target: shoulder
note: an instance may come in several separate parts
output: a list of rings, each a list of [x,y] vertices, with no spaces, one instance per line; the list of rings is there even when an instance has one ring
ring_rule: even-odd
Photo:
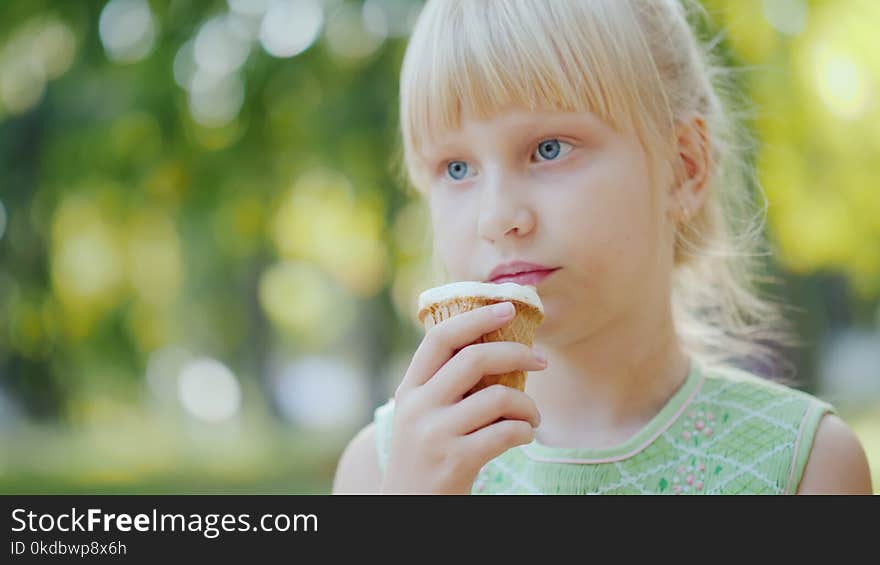
[[[738,368],[727,366],[714,366],[709,368],[704,368],[705,381],[700,396],[743,416],[749,415],[752,421],[768,424],[776,424],[781,429],[797,432],[806,425],[815,427],[824,413],[834,413],[835,409],[832,405],[806,392],[785,384],[768,379]]]
[[[345,448],[338,463],[332,489],[332,494],[374,494],[379,492],[381,487],[381,474],[376,447],[376,422],[371,422],[358,432]]]
[[[872,490],[870,473],[864,449],[853,431],[837,414],[832,405],[810,394],[736,368],[718,367],[707,371],[706,387],[709,394],[728,407],[740,407],[751,414],[750,420],[762,428],[762,438],[769,434],[777,435],[777,441],[794,440],[788,491],[801,494],[837,493],[842,494],[870,494]]]
[[[698,403],[704,405],[704,411],[717,416],[711,427],[714,440],[707,443],[706,449],[717,455],[730,459],[729,463],[739,470],[736,480],[726,486],[728,492],[741,492],[794,493],[802,483],[809,456],[813,453],[820,425],[825,426],[829,415],[835,415],[835,408],[830,404],[805,392],[734,367],[716,365],[703,368],[705,380],[697,399]]]
[[[844,421],[832,414],[828,414],[823,417],[817,430],[812,449],[797,494],[872,494],[872,489],[870,472],[865,452],[856,435]]]
[[[706,377],[705,387],[713,391],[719,397],[745,397],[758,399],[783,399],[807,401],[815,398],[804,392],[783,384],[754,374],[742,369],[730,366],[716,365],[712,366],[704,366],[703,370]]]

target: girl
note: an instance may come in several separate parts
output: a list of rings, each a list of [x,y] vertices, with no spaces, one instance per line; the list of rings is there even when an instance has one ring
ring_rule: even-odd
[[[340,459],[333,492],[386,493],[871,493],[867,460],[857,438],[826,403],[799,391],[757,377],[737,366],[764,357],[758,339],[769,337],[775,311],[750,288],[748,247],[761,228],[736,221],[749,198],[741,138],[719,96],[718,73],[700,47],[678,0],[428,0],[417,22],[402,65],[400,110],[404,164],[413,186],[429,200],[436,253],[451,280],[528,280],[536,286],[546,312],[532,348],[509,342],[467,345],[510,320],[510,309],[485,307],[429,327],[393,399],[375,411],[375,420],[353,439]],[[530,370],[525,392],[498,385],[461,397],[482,375]]]

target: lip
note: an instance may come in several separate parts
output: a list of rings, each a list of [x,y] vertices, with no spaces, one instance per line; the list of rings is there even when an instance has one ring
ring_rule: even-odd
[[[521,261],[512,261],[514,262],[502,263],[495,267],[488,276],[488,282],[498,283],[505,282],[515,282],[521,284],[535,285],[558,269],[558,267],[549,267],[544,265]]]

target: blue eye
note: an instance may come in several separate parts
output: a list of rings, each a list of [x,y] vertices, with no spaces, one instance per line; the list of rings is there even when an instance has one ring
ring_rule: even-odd
[[[552,160],[557,158],[560,154],[562,150],[561,144],[562,145],[570,146],[570,144],[554,139],[549,139],[541,142],[537,149],[537,154],[545,160]]]
[[[460,180],[465,177],[467,173],[468,167],[466,163],[462,161],[452,161],[447,164],[447,171],[453,179]]]

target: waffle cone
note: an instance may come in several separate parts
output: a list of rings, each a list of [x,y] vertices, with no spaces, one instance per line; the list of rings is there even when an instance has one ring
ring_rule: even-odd
[[[535,331],[545,317],[540,310],[529,304],[515,300],[504,300],[479,297],[458,297],[429,305],[419,312],[419,320],[427,326],[429,320],[436,324],[444,320],[474,309],[501,302],[509,301],[515,306],[516,314],[508,324],[484,335],[473,343],[500,341],[513,341],[532,347]],[[494,384],[501,384],[524,391],[527,372],[518,370],[512,372],[495,375],[486,375],[464,395],[465,397]]]

